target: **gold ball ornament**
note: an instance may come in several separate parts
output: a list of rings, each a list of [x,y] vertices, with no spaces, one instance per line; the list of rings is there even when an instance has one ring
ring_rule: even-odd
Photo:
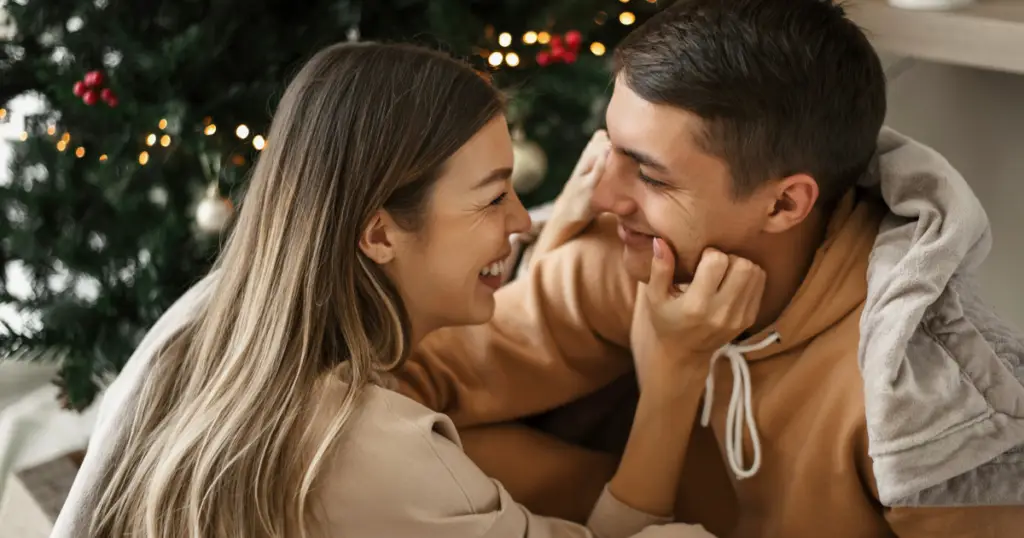
[[[195,221],[199,230],[206,234],[218,234],[225,229],[234,211],[233,205],[229,198],[221,197],[217,183],[212,183],[205,196],[198,204],[195,213]]]
[[[512,178],[513,187],[517,193],[528,193],[537,188],[543,181],[548,169],[548,161],[545,153],[539,144],[526,138],[524,131],[517,127],[512,133],[514,164]]]

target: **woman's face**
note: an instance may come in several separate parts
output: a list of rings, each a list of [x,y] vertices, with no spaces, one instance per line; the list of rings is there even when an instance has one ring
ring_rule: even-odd
[[[513,164],[512,144],[505,117],[499,116],[489,122],[447,161],[429,199],[424,226],[419,231],[394,234],[394,259],[384,267],[401,294],[415,331],[423,333],[440,327],[484,323],[493,315],[495,304],[493,295],[502,282],[503,265],[510,254],[509,234],[524,232],[530,228],[529,215],[513,190],[510,177]]]

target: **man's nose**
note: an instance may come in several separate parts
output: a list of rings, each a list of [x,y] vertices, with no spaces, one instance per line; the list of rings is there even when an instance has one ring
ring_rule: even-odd
[[[622,166],[619,158],[614,155],[610,157],[608,165],[604,173],[595,186],[591,200],[591,204],[596,213],[610,212],[617,215],[624,216],[632,212],[633,202],[629,192],[627,171]]]

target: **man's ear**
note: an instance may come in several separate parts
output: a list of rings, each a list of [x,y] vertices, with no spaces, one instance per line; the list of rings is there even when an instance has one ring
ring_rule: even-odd
[[[780,233],[790,229],[804,221],[813,209],[818,198],[819,192],[817,181],[807,174],[796,174],[785,178],[773,185],[771,190],[774,195],[774,205],[770,208],[770,212],[763,231],[770,233]]]
[[[374,215],[360,236],[359,247],[364,254],[379,265],[384,265],[392,261],[395,255],[394,247],[388,233],[394,224],[385,211],[379,210]]]

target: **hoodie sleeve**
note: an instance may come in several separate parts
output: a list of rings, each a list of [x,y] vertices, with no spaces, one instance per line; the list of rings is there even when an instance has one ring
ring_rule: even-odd
[[[900,507],[889,509],[886,514],[886,518],[895,535],[901,538],[938,538],[991,537],[995,538],[1019,536],[1024,526],[1024,506],[1009,506],[929,507]]]
[[[414,352],[398,374],[398,391],[434,410],[448,414],[459,427],[512,420],[558,407],[607,385],[633,368],[629,347],[629,333],[637,284],[628,277],[621,256],[621,244],[616,237],[614,219],[600,219],[587,233],[534,260],[528,273],[495,293],[496,309],[494,317],[484,325],[446,328],[429,335]]]

